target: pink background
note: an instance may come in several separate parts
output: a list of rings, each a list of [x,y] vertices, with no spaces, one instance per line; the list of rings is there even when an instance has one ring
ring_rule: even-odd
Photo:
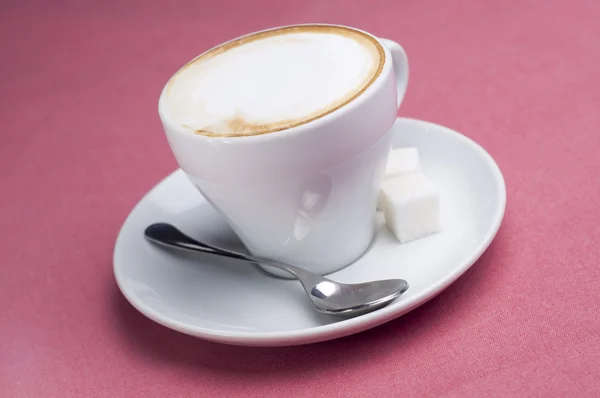
[[[3,0],[0,6],[0,178],[1,273],[0,280],[0,395],[8,397],[233,396],[355,397],[368,396],[592,396],[600,394],[600,204],[600,160],[596,157],[600,149],[600,1],[517,0],[251,1],[20,1]],[[277,25],[308,22],[346,23],[401,42],[409,55],[412,76],[401,114],[447,125],[476,140],[493,155],[504,172],[508,190],[507,213],[497,238],[479,262],[446,292],[409,314],[373,330],[339,340],[309,346],[275,349],[223,346],[188,337],[159,326],[136,312],[119,293],[112,275],[112,252],[117,232],[128,213],[145,192],[176,167],[157,117],[157,98],[164,83],[179,66],[207,48],[238,35]]]

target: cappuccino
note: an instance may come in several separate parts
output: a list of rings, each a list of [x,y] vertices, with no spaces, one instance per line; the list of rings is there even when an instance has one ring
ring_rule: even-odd
[[[281,28],[249,35],[222,45],[194,59],[178,71],[168,83],[163,94],[165,116],[194,133],[209,136],[231,137],[256,135],[276,132],[303,124],[321,117],[343,106],[364,92],[378,76],[383,68],[385,53],[378,41],[365,33],[345,27],[312,25]]]

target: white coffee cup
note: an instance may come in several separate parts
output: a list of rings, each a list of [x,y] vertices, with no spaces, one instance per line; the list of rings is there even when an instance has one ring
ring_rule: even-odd
[[[210,203],[224,216],[250,252],[255,255],[291,263],[321,274],[333,272],[353,262],[367,250],[374,236],[375,212],[380,182],[391,145],[391,128],[396,119],[399,106],[404,96],[408,80],[408,62],[404,50],[396,43],[353,28],[342,27],[366,34],[380,45],[382,55],[380,72],[360,94],[340,107],[313,120],[275,132],[243,136],[209,136],[195,133],[173,119],[168,112],[165,98],[169,83],[164,88],[159,101],[159,112],[169,144],[182,170]],[[239,38],[215,47],[220,48],[241,39]],[[300,25],[334,27],[338,25]],[[283,27],[262,32],[278,31]]]

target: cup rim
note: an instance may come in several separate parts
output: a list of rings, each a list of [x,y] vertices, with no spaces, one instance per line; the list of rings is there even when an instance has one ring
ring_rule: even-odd
[[[216,143],[221,142],[234,143],[245,143],[267,141],[292,137],[302,133],[322,127],[342,117],[346,113],[360,107],[366,101],[377,93],[392,70],[391,53],[385,44],[376,36],[359,28],[338,24],[316,23],[304,23],[278,26],[248,33],[218,44],[203,52],[187,62],[171,75],[163,87],[159,96],[158,107],[159,116],[165,128],[166,133],[183,134],[191,139]],[[187,65],[205,54],[210,52],[229,43],[254,35],[287,28],[300,27],[310,27],[312,26],[335,27],[353,30],[373,38],[382,48],[385,56],[382,68],[377,77],[361,92],[355,97],[338,108],[314,119],[298,125],[271,132],[247,135],[233,136],[211,136],[195,133],[170,118],[166,110],[165,97],[167,88],[172,78]]]

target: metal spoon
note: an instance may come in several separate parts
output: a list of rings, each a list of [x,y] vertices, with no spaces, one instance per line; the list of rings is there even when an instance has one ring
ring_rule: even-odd
[[[218,248],[208,244],[199,242],[184,234],[172,225],[164,223],[155,223],[146,228],[145,235],[148,240],[156,244],[173,248],[202,252],[242,260],[251,263],[258,263],[274,267],[285,271],[295,276],[302,285],[311,302],[315,309],[323,313],[350,316],[354,316],[370,312],[387,305],[407,290],[409,285],[405,280],[399,279],[380,280],[356,284],[345,284],[333,281],[322,276],[298,267],[280,262],[240,253],[226,249]]]

